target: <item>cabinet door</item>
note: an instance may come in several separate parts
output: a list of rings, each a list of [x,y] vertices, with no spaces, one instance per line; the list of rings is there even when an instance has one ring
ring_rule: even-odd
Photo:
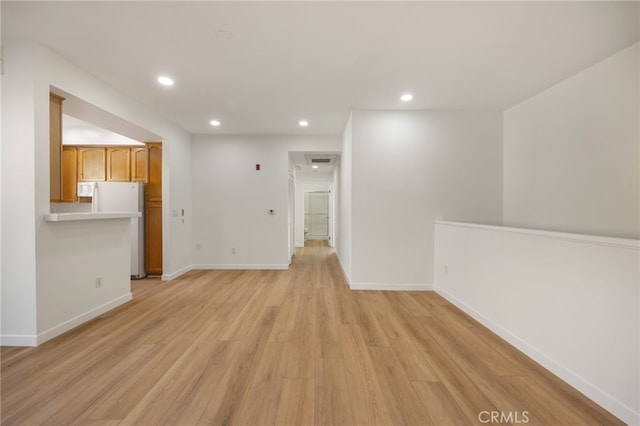
[[[77,179],[78,175],[77,170],[77,148],[75,147],[64,146],[62,152],[62,202],[74,202],[78,201],[77,194]]]
[[[148,181],[146,188],[147,201],[162,201],[162,143],[148,143],[148,164],[149,166]]]
[[[145,246],[146,270],[149,275],[162,275],[162,202],[147,202],[145,210]]]
[[[147,147],[131,147],[130,151],[131,171],[131,181],[136,182],[147,182],[148,176],[148,151]]]
[[[146,186],[145,219],[145,246],[146,266],[147,272],[151,275],[162,275],[162,175],[162,143],[147,143],[148,153],[148,180]]]
[[[49,149],[50,165],[50,201],[61,201],[62,197],[62,106],[63,98],[50,92],[50,119],[49,123],[50,131],[50,145]]]
[[[105,169],[106,171],[106,166],[105,162],[106,152],[105,148],[99,147],[82,147],[78,149],[78,181],[105,181],[106,176]]]
[[[130,171],[130,147],[108,147],[106,151],[107,158],[106,162],[107,168],[107,181],[123,182],[127,182],[131,180]]]

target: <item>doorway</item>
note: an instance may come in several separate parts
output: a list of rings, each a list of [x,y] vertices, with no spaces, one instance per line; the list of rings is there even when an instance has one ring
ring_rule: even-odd
[[[329,204],[330,196],[330,191],[306,191],[304,195],[304,230],[305,240],[330,240],[330,208]]]
[[[305,247],[305,242],[311,240],[328,241],[329,246],[335,247],[335,240],[337,209],[335,189],[338,180],[338,160],[340,153],[336,152],[289,152],[289,172],[294,188],[293,197],[289,196],[289,206],[293,208],[293,227],[295,248]]]

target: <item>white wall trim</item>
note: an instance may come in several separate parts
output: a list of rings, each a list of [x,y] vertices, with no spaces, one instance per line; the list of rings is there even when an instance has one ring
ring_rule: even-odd
[[[611,395],[583,378],[568,368],[558,363],[546,354],[519,337],[511,333],[505,328],[491,320],[443,289],[438,287],[437,282],[433,287],[437,293],[459,308],[496,334],[542,366],[569,384],[605,409],[629,424],[640,424],[640,414],[616,399]]]
[[[38,336],[34,335],[0,335],[0,346],[6,347],[4,346],[27,347],[34,347],[38,345]]]
[[[191,269],[202,269],[223,270],[227,269],[228,270],[285,270],[289,269],[290,264],[195,264],[191,266]]]
[[[86,322],[123,304],[133,299],[130,292],[113,300],[75,317],[56,326],[42,333],[38,334],[37,339],[37,346],[70,330]]]
[[[170,281],[177,278],[193,269],[194,269],[193,265],[189,265],[169,274],[162,274],[161,279],[163,281]]]
[[[349,288],[351,288],[351,279],[348,273],[347,272],[346,268],[345,268],[341,258],[337,252],[336,251],[336,256],[338,260],[340,266],[342,270],[343,275]]]
[[[640,250],[640,240],[590,235],[538,230],[534,229],[518,228],[458,222],[441,221],[435,220],[435,224],[454,227],[493,231],[518,234],[524,234],[531,235],[543,238],[557,239],[579,243],[608,246],[634,250]]]
[[[430,291],[434,290],[434,286],[432,284],[422,283],[355,283],[350,281],[349,284],[351,290],[370,290],[393,291]]]

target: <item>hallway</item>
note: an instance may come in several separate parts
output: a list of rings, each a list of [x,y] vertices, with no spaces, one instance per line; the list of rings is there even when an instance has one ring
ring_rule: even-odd
[[[509,416],[509,423],[550,424],[615,424],[619,421],[469,318],[434,292],[349,291],[334,251],[323,241],[311,241],[297,252],[290,270],[194,270],[173,281],[145,280],[133,282],[135,300],[36,348],[2,348],[2,424],[72,424],[193,425],[197,424],[270,425],[401,425],[479,424],[495,411]]]

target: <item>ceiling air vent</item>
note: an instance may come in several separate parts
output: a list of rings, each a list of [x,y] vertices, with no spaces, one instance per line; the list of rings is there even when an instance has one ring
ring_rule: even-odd
[[[307,164],[312,165],[334,165],[336,156],[334,155],[308,154],[306,156]]]

